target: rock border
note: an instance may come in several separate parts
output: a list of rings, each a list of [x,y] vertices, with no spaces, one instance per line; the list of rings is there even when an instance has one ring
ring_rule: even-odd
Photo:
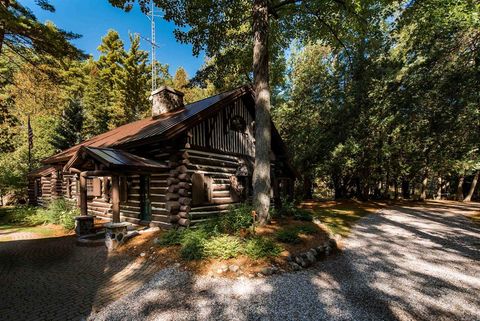
[[[339,250],[336,236],[330,235],[327,241],[325,241],[323,245],[318,246],[307,251],[293,256],[289,256],[287,259],[289,262],[290,266],[294,271],[298,271],[307,268],[311,266],[321,259],[329,256]]]

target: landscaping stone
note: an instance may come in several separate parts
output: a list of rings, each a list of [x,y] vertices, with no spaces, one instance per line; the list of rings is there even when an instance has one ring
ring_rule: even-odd
[[[291,267],[294,271],[298,271],[302,269],[302,267],[298,264],[292,261],[292,262],[289,263]]]
[[[239,266],[237,265],[230,265],[228,268],[230,271],[236,273],[238,270],[239,272]]]
[[[142,257],[145,257],[146,253],[144,252],[140,253],[141,258]]]
[[[315,257],[312,253],[313,252],[309,251],[305,253],[307,260],[312,264],[316,262],[316,258]]]

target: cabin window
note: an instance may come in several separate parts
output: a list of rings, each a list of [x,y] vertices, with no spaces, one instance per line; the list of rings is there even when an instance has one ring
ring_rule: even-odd
[[[246,122],[243,117],[237,115],[233,117],[232,117],[230,125],[231,130],[236,131],[243,133],[245,133],[246,129]]]
[[[192,205],[200,205],[208,203],[211,203],[212,199],[212,185],[213,181],[212,177],[206,176],[203,174],[198,173],[194,173],[191,178],[192,182]]]
[[[95,178],[87,179],[87,196],[92,196],[97,197],[101,196],[101,182],[100,178],[96,177]]]
[[[34,184],[34,191],[35,197],[41,197],[42,195],[42,187],[41,180],[40,178],[36,178]]]

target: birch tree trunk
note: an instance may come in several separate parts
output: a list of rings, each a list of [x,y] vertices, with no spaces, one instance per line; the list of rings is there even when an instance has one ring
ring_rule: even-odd
[[[463,201],[464,197],[463,190],[463,186],[465,174],[464,172],[459,178],[459,181],[457,186],[456,199],[458,201]]]
[[[463,201],[466,202],[470,202],[475,190],[479,177],[480,171],[476,171],[472,182],[468,193],[467,195]]]
[[[421,187],[420,200],[423,201],[425,200],[427,195],[426,195],[428,180],[428,172],[426,172],[423,177]]]
[[[270,194],[271,189],[270,174],[271,125],[270,108],[270,98],[269,79],[268,56],[268,4],[267,0],[254,0],[253,7],[253,30],[254,36],[253,63],[256,117],[255,148],[255,165],[253,175],[254,203],[255,209],[258,216],[258,221],[260,225],[266,224],[269,218]]]

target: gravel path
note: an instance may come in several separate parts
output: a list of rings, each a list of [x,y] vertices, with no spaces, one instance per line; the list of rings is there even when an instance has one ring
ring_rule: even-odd
[[[343,254],[319,263],[315,268],[300,272],[257,279],[247,279],[231,280],[222,278],[198,277],[176,269],[166,269],[156,274],[153,279],[137,291],[128,295],[91,317],[95,320],[480,320],[480,229],[463,216],[466,211],[479,210],[475,205],[429,203],[421,207],[395,207],[367,217],[361,220],[345,243],[346,248]]]

